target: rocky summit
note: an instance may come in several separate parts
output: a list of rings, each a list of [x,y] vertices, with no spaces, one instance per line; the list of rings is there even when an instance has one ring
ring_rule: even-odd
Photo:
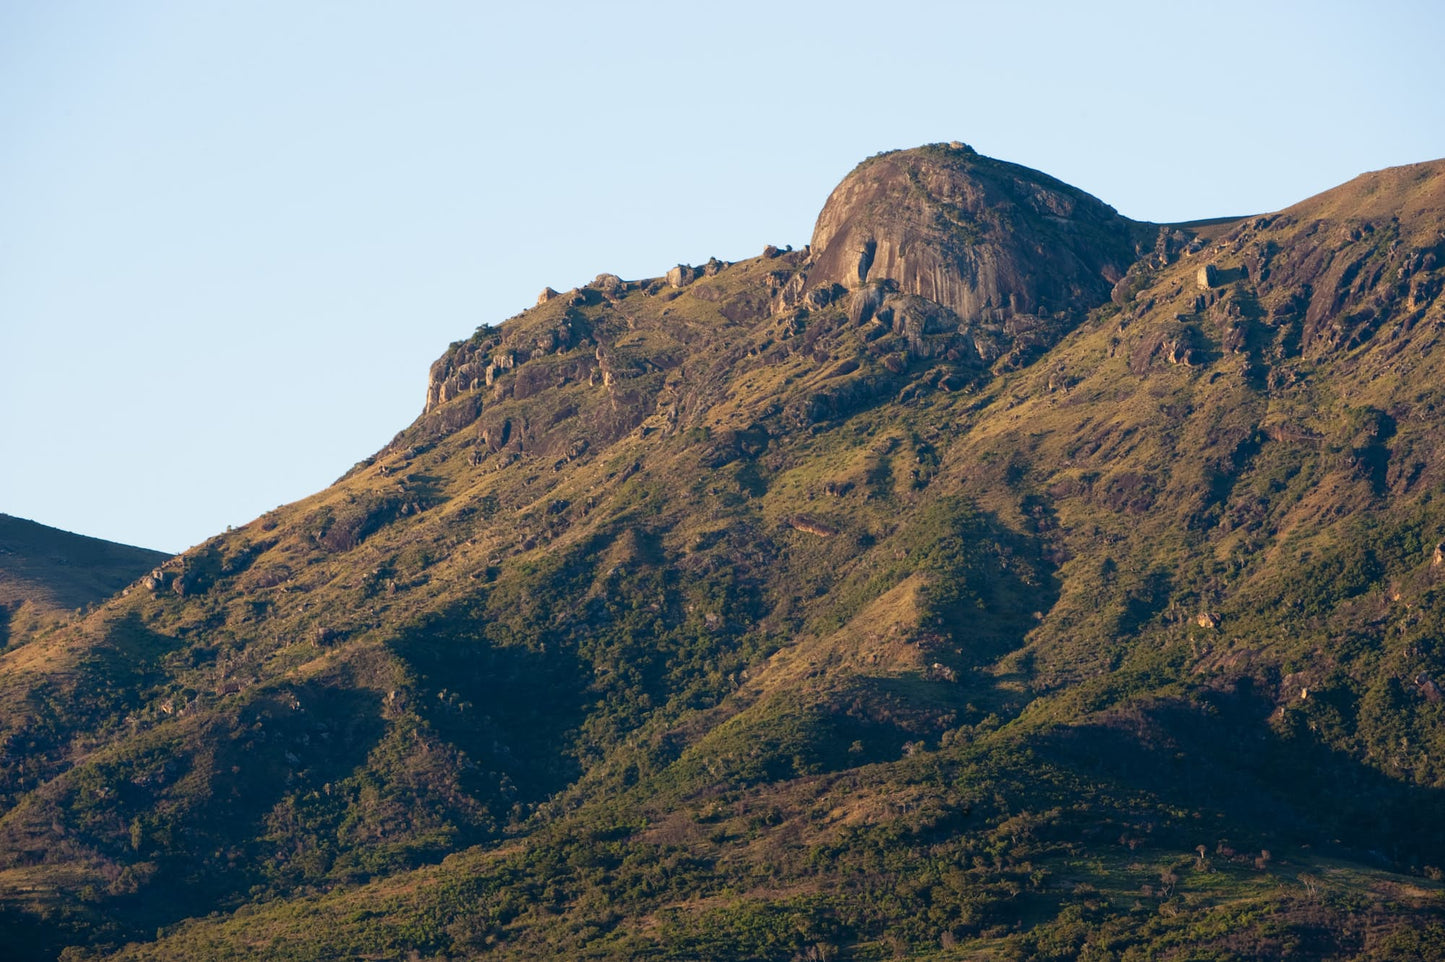
[[[1136,257],[1135,246],[1149,232],[1091,196],[1027,168],[982,157],[964,144],[952,144],[878,155],[856,168],[831,194],[820,215],[811,241],[814,259],[804,288],[818,290],[836,284],[853,291],[871,288],[925,299],[946,308],[968,325],[1000,324],[1013,319],[1083,314],[1101,302]]]
[[[810,244],[627,279],[608,273],[454,343],[433,366],[421,416],[329,488],[155,566],[107,601],[10,636],[0,659],[0,924],[19,959],[1096,959],[1445,959],[1445,429],[1445,161],[1375,172],[1282,211],[1186,224],[1140,224],[1049,176],[950,143],[882,154],[860,164],[826,200]]]

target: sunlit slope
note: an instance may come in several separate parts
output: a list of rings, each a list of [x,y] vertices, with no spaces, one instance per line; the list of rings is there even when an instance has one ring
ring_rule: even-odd
[[[330,488],[203,544],[68,629],[29,640],[0,658],[3,919],[30,958],[72,946],[122,958],[923,958],[1079,958],[1088,943],[1122,957],[1437,958],[1445,947],[1440,918],[1442,729],[1440,430],[1441,234],[1428,228],[1440,165],[1372,175],[1277,214],[1193,227],[1138,225],[1053,179],[949,145],[876,157],[854,173],[871,208],[820,217],[819,245],[632,282],[605,275],[453,345],[434,367],[423,416]],[[821,254],[849,230],[876,245],[867,271]],[[1040,262],[1070,272],[1036,273],[1026,251],[1066,239]],[[927,276],[958,294],[949,304],[927,295]],[[874,201],[911,197],[897,218]]]

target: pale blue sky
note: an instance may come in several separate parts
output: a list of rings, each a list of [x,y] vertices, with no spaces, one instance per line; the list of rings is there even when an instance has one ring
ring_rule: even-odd
[[[1445,156],[1445,6],[1436,2],[1178,3],[559,3],[521,7],[459,2],[0,1],[0,511],[97,536],[174,551],[319,489],[383,445],[421,411],[427,366],[452,342],[528,307],[545,284],[566,290],[605,270],[632,277],[660,275],[675,263],[750,257],[768,243],[802,245],[830,188],[860,160],[880,150],[958,139],[987,154],[1038,168],[1093,193],[1133,218],[1162,221],[1274,210],[1371,169]]]

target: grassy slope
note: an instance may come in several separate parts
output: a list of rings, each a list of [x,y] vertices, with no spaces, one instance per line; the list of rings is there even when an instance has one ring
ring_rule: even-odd
[[[166,937],[119,952],[133,958],[480,956],[630,958],[1143,957],[1393,957],[1441,952],[1440,703],[1429,687],[1443,673],[1434,547],[1445,524],[1435,422],[1441,271],[1421,253],[1438,176],[1392,207],[1393,174],[1345,187],[1274,218],[1200,227],[1204,250],[1135,271],[1118,296],[1037,361],[987,379],[922,360],[896,374],[881,361],[903,346],[846,323],[841,307],[772,319],[757,293],[799,258],[749,260],[675,293],[659,284],[549,303],[452,348],[452,366],[551,345],[481,390],[442,403],[331,489],[210,542],[172,566],[183,590],[116,598],[75,627],[5,654],[0,670],[8,813],[0,819],[7,920],[38,956],[79,940],[101,949],[166,928]],[[1368,229],[1348,219],[1354,196],[1378,205]],[[1201,290],[1195,275],[1208,262],[1217,284]]]
[[[0,647],[11,642],[12,637],[17,644],[30,634],[67,620],[75,610],[101,602],[167,559],[166,553],[81,536],[0,513]]]

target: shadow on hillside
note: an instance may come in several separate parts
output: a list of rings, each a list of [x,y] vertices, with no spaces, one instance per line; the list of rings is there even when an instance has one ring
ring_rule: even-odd
[[[1131,586],[1125,593],[1122,610],[1118,616],[1115,631],[1117,637],[1131,637],[1138,633],[1143,626],[1151,621],[1166,608],[1173,592],[1173,574],[1164,569],[1156,569],[1145,576],[1135,585]]]
[[[1229,835],[1235,847],[1309,846],[1317,850],[1339,846],[1366,860],[1403,870],[1445,865],[1445,827],[1438,815],[1445,807],[1445,792],[1399,781],[1310,739],[1283,736],[1266,722],[1276,706],[1246,683],[1231,692],[1208,692],[1200,706],[1173,699],[1144,709],[1117,711],[1101,722],[1056,730],[1037,744],[1039,755],[1095,781],[1114,798],[1124,799],[1146,790],[1165,808],[1201,813],[1203,819],[1190,826],[1176,825],[1174,843],[1186,851],[1201,843],[1214,847],[1216,834]]]
[[[312,681],[246,696],[202,727],[182,722],[156,731],[170,734],[91,756],[43,790],[62,800],[79,785],[108,785],[103,804],[52,812],[37,804],[38,817],[10,830],[32,834],[8,840],[17,852],[36,839],[35,832],[60,832],[51,841],[61,879],[68,853],[83,852],[108,864],[109,887],[82,896],[83,903],[43,908],[40,914],[16,913],[16,933],[6,946],[16,959],[50,959],[65,945],[146,938],[158,928],[213,910],[263,880],[265,862],[276,855],[276,843],[267,840],[268,818],[285,798],[314,794],[362,766],[382,735],[383,725],[376,693]],[[299,851],[303,840],[289,837],[285,843]]]
[[[882,558],[908,559],[891,573],[898,580],[922,574],[924,586],[918,591],[918,627],[903,640],[918,656],[915,666],[902,671],[886,663],[875,669],[864,659],[831,675],[820,669],[798,690],[782,694],[748,710],[744,725],[722,737],[710,736],[713,752],[733,760],[717,769],[742,785],[845,770],[870,763],[893,761],[939,742],[948,732],[986,722],[992,726],[1017,716],[1028,703],[1026,659],[1010,659],[1024,648],[1030,632],[1058,601],[1060,586],[1041,539],[1012,530],[993,514],[978,511],[964,498],[945,498],[923,511],[909,527],[878,547]],[[997,673],[999,663],[1012,660],[1014,672],[1004,677]],[[880,577],[871,587],[880,593],[896,582]]]
[[[536,638],[516,644],[497,644],[480,634],[477,624],[466,611],[447,612],[392,643],[391,650],[415,671],[416,710],[440,736],[465,755],[462,785],[502,819],[514,804],[537,802],[571,783],[581,772],[576,758],[566,750],[572,744],[571,734],[583,720],[588,677],[575,653],[559,645],[536,644]]]
[[[194,800],[187,819],[174,827],[172,835],[160,834],[160,845],[169,837],[186,839],[183,852],[158,854],[162,860],[175,863],[167,878],[174,888],[167,900],[204,906],[250,882],[254,865],[237,862],[228,868],[206,863],[206,850],[223,851],[243,839],[262,839],[266,834],[266,819],[286,796],[316,790],[346,777],[362,765],[383,736],[384,724],[374,691],[346,688],[314,680],[252,697],[238,711],[228,732],[217,731],[214,743],[194,746],[196,770],[209,770],[211,777],[206,796]]]

